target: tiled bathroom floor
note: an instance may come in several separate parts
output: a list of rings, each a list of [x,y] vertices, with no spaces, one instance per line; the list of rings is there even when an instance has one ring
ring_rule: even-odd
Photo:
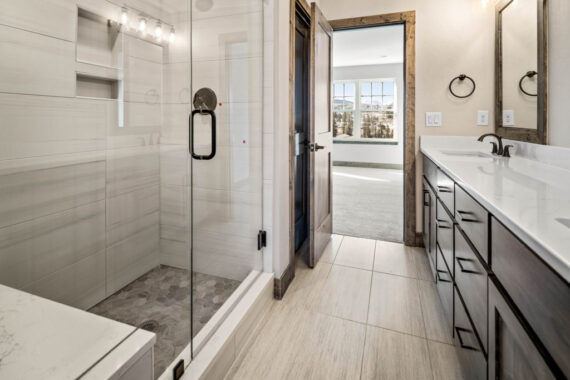
[[[461,379],[458,360],[455,356],[450,329],[446,323],[435,284],[431,279],[428,259],[423,249],[405,247],[400,244],[334,235],[321,261],[311,270],[298,261],[295,278],[283,300],[275,303],[249,350],[238,358],[228,374],[229,379]]]
[[[89,310],[91,312],[115,320],[155,332],[157,336],[157,341],[154,349],[155,377],[159,376],[164,370],[190,342],[190,284],[189,271],[162,265],[152,270],[109,297]],[[193,337],[197,334],[239,285],[239,281],[194,272],[193,289],[194,298],[193,311]]]

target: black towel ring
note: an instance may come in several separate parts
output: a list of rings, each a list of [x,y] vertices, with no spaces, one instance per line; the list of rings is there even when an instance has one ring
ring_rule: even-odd
[[[470,96],[475,92],[476,86],[474,80],[470,77],[464,74],[460,74],[460,75],[452,79],[449,85],[449,90],[453,96],[457,97],[458,98],[466,98]],[[457,80],[464,81],[462,80],[468,79],[473,85],[473,87],[470,93],[466,95],[457,95],[457,94],[453,92],[452,87],[453,83]]]
[[[530,96],[535,97],[538,95],[529,93],[523,89],[522,83],[525,78],[532,78],[538,74],[536,71],[529,71],[524,75],[522,76],[519,82],[519,88],[524,94]]]

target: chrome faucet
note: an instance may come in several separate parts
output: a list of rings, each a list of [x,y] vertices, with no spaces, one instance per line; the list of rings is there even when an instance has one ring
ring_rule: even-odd
[[[488,133],[480,136],[477,140],[480,142],[482,142],[486,136],[492,136],[496,138],[498,143],[498,147],[496,142],[491,142],[492,146],[493,145],[492,153],[495,154],[499,155],[503,155],[503,146],[502,137],[496,134],[492,133]]]

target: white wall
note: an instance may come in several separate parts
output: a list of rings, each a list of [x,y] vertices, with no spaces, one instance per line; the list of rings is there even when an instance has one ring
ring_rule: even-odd
[[[333,161],[339,161],[365,163],[390,164],[401,165],[403,162],[403,123],[404,97],[403,64],[368,65],[359,66],[337,67],[333,68],[333,80],[350,80],[384,78],[396,78],[396,84],[397,106],[396,113],[397,127],[396,132],[398,145],[349,144],[343,143],[335,143],[333,149]]]
[[[568,72],[570,65],[570,24],[570,1],[566,0],[549,0],[549,20],[548,69],[549,73],[548,80],[548,143],[557,146],[570,147],[570,113],[567,108],[570,103],[570,76]]]

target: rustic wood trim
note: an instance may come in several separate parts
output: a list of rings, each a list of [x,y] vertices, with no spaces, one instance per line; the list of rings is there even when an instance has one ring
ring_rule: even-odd
[[[541,144],[546,144],[548,140],[547,113],[547,61],[548,21],[547,0],[537,0],[538,16],[537,22],[538,62],[538,69],[537,125],[537,129],[532,129],[513,127],[502,127],[502,99],[503,95],[502,88],[502,12],[513,0],[501,0],[496,4],[495,11],[495,109],[495,129],[496,133],[505,138],[509,139]]]
[[[416,237],[416,165],[415,138],[415,11],[404,12],[334,20],[329,22],[334,31],[375,26],[402,24],[405,30],[405,86],[406,90],[405,99],[405,138],[404,144],[405,148],[404,161],[405,178],[404,185],[404,243],[409,246],[418,246],[422,241]]]
[[[416,236],[415,245],[417,247],[424,247],[424,243],[423,232],[416,232]]]
[[[274,298],[280,300],[282,299],[288,288],[295,276],[294,269],[295,265],[295,261],[289,264],[283,273],[280,278],[274,278]]]

